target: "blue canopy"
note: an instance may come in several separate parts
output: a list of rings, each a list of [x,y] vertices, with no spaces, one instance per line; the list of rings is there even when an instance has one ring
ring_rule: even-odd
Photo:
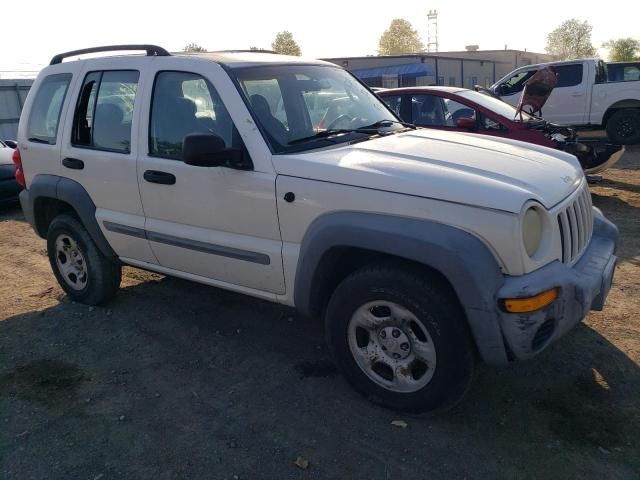
[[[431,65],[423,63],[410,63],[404,64],[374,68],[358,69],[351,70],[352,73],[361,79],[381,77],[385,75],[396,75],[400,77],[414,78],[424,76],[435,76],[435,70]]]

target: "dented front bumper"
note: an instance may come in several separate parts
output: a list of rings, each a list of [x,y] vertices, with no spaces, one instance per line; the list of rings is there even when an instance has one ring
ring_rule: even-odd
[[[499,312],[499,320],[508,357],[512,359],[527,359],[538,353],[565,334],[585,317],[590,310],[602,310],[610,288],[617,259],[615,255],[618,232],[614,224],[605,219],[599,210],[594,208],[594,230],[590,244],[579,261],[572,266],[556,261],[534,272],[516,277],[507,277],[498,294],[498,298],[514,298],[532,296],[549,289],[556,287],[560,289],[558,297],[555,301],[546,307],[531,313],[517,313]]]

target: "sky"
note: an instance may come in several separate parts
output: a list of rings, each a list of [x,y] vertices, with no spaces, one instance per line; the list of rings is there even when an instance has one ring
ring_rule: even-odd
[[[5,17],[0,32],[0,78],[11,78],[13,71],[36,72],[49,62],[50,58],[57,53],[91,46],[130,43],[153,43],[172,51],[180,50],[188,43],[195,42],[210,50],[245,49],[253,46],[269,49],[277,31],[290,30],[302,49],[303,55],[314,58],[370,55],[376,53],[379,37],[393,18],[404,18],[410,21],[426,43],[428,9],[438,10],[439,51],[463,50],[466,45],[477,44],[482,49],[525,49],[543,53],[547,34],[565,20],[573,17],[590,22],[593,27],[592,38],[594,46],[599,47],[608,39],[630,36],[640,39],[640,0],[611,0],[605,2],[566,0],[527,2],[523,1],[507,2],[468,0],[403,0],[398,2],[370,0],[363,2],[340,0],[305,1],[273,0],[268,2],[197,0],[182,2],[158,0],[109,0],[105,2],[91,2],[74,0],[22,0],[11,4],[10,18]],[[600,49],[600,54],[606,57],[607,49]]]

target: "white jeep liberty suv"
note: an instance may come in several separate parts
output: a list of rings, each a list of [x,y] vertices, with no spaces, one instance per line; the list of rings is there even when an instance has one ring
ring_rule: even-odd
[[[25,104],[18,133],[17,178],[26,188],[20,195],[23,211],[37,233],[46,239],[50,264],[61,286],[73,301],[101,304],[116,293],[124,264],[217,286],[291,306],[312,317],[324,318],[329,345],[342,372],[355,388],[377,403],[404,411],[431,411],[453,405],[468,389],[475,361],[498,365],[537,354],[572,328],[592,309],[602,309],[614,274],[617,229],[593,206],[585,178],[575,157],[559,151],[505,139],[421,129],[401,122],[360,80],[333,64],[259,52],[230,52],[173,55],[151,44],[93,48],[57,55],[37,78]],[[65,58],[89,52],[145,50],[147,55],[124,55],[63,62]]]

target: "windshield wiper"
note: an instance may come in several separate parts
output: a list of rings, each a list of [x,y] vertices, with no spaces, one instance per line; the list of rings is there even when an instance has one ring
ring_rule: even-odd
[[[387,119],[383,119],[376,122],[370,125],[359,127],[363,129],[368,129],[386,127],[390,126],[393,124],[397,124],[413,129],[419,128],[414,124],[396,120]]]
[[[293,141],[288,142],[288,145],[293,145],[304,142],[319,139],[325,138],[336,135],[350,133],[377,134],[377,129],[373,128],[356,128],[354,129],[331,129],[320,131],[313,135],[292,140]]]
[[[325,138],[336,135],[350,133],[358,133],[375,135],[380,133],[379,130],[381,128],[391,126],[393,123],[402,125],[408,128],[416,129],[417,127],[412,124],[390,119],[383,119],[369,125],[351,129],[331,129],[320,131],[313,135],[293,140],[287,143],[289,145],[293,145],[313,140]]]

